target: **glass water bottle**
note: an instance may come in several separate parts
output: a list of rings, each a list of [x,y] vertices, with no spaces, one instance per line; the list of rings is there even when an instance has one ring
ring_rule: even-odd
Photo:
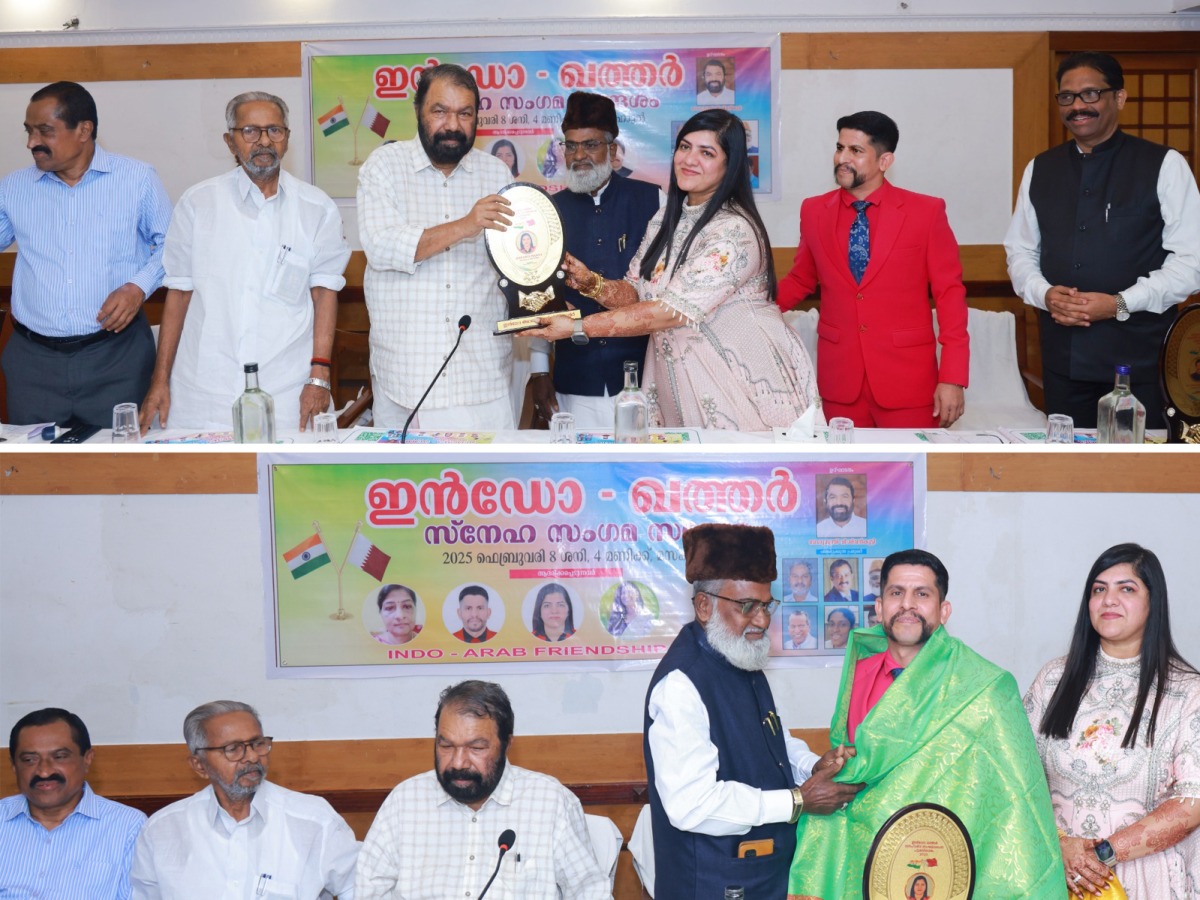
[[[616,443],[646,443],[650,440],[648,423],[649,409],[647,398],[638,386],[638,365],[636,361],[624,361],[624,389],[617,395],[615,406],[614,439]]]
[[[239,443],[275,443],[275,424],[274,405],[272,397],[258,386],[258,363],[249,363],[244,365],[245,379],[245,391],[239,397],[233,406],[234,442]]]
[[[1132,393],[1130,387],[1130,367],[1126,365],[1117,365],[1114,390],[1100,399],[1098,406],[1098,442],[1109,444],[1143,444],[1146,413],[1144,406]]]

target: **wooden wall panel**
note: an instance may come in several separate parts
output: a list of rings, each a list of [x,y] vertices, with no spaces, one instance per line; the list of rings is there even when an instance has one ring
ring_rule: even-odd
[[[1200,465],[1194,452],[1182,446],[1120,452],[1092,448],[1057,451],[1033,447],[998,451],[985,447],[965,450],[929,448],[925,455],[929,491],[1026,492],[1200,493]],[[135,448],[118,451],[93,452],[71,448],[47,448],[39,452],[0,451],[0,495],[22,496],[112,494],[251,494],[257,491],[256,453],[219,450],[166,452]],[[391,459],[402,462],[404,450],[396,449]]]
[[[298,41],[188,44],[84,46],[67,50],[62,47],[0,49],[0,79],[7,83],[41,84],[61,80],[82,82],[184,79],[261,78],[299,77],[301,73],[301,50]]]

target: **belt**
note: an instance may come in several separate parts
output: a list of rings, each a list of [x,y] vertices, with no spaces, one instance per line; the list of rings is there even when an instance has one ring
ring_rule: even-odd
[[[111,338],[114,334],[102,329],[91,334],[78,336],[56,337],[44,336],[31,330],[13,318],[13,328],[25,338],[57,352],[72,352],[106,339]]]

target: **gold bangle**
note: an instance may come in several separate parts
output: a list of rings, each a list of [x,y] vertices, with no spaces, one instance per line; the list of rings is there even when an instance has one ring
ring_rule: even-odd
[[[603,276],[596,274],[595,276],[596,280],[595,284],[587,290],[582,290],[579,292],[581,295],[597,301],[599,300],[604,288],[606,282]]]

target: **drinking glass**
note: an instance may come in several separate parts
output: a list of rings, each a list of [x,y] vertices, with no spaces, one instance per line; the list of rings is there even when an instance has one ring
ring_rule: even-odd
[[[1048,420],[1046,443],[1055,444],[1073,444],[1074,439],[1073,426],[1073,420],[1070,416],[1062,414],[1050,414]]]
[[[553,414],[550,423],[551,444],[576,444],[576,421],[574,415],[569,412],[558,412]]]
[[[337,434],[337,418],[335,414],[330,412],[323,412],[315,415],[313,419],[313,427],[316,443],[336,443],[338,439]]]
[[[829,429],[827,442],[835,444],[849,444],[854,442],[854,424],[852,419],[844,417],[834,417],[829,422]]]
[[[141,439],[140,428],[138,421],[138,404],[131,402],[127,402],[114,405],[113,412],[112,443],[140,443]]]

